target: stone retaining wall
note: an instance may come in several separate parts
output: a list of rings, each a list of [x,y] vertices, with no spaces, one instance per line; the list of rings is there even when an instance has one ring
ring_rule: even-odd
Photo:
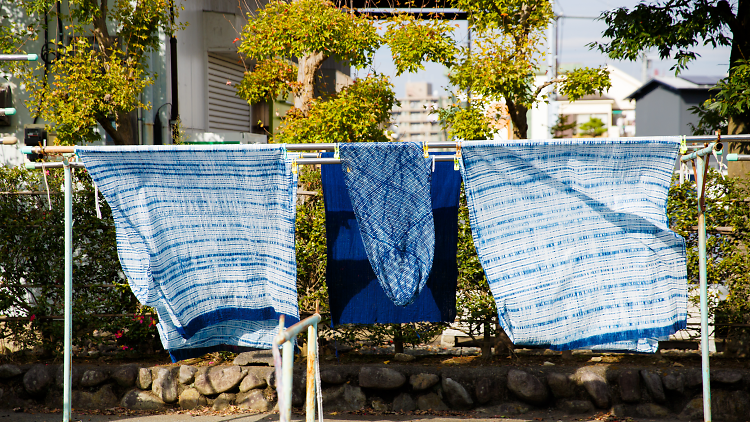
[[[702,420],[702,383],[700,370],[696,368],[673,367],[656,369],[622,368],[615,365],[521,367],[517,366],[447,367],[412,365],[324,365],[321,371],[325,411],[351,411],[368,408],[380,411],[444,410],[472,410],[493,415],[519,415],[534,409],[554,408],[573,414],[584,414],[602,410],[613,410],[616,416]],[[118,366],[97,366],[75,365],[73,372],[73,408],[105,408],[121,406],[131,409],[158,410],[174,407],[189,409],[208,405],[218,410],[233,405],[252,410],[269,411],[276,405],[275,374],[268,357],[252,353],[239,355],[233,365],[198,367],[183,365],[144,367],[133,364]],[[43,404],[50,408],[62,408],[62,365],[0,365],[0,407],[12,408]],[[711,374],[714,420],[746,421],[750,412],[750,370],[716,370]],[[294,369],[293,406],[302,406],[304,401],[304,367],[300,365]]]

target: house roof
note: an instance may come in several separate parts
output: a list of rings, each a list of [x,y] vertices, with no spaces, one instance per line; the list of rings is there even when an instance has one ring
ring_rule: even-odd
[[[655,77],[626,97],[626,99],[633,99],[637,100],[658,86],[662,86],[673,91],[694,90],[707,90],[715,86],[718,81],[723,78],[720,76],[681,76],[679,77]]]
[[[590,94],[582,97],[577,100],[577,101],[594,100],[613,100],[613,98],[603,95],[594,94]],[[566,96],[559,96],[558,98],[557,96],[557,101],[569,101],[569,98]]]

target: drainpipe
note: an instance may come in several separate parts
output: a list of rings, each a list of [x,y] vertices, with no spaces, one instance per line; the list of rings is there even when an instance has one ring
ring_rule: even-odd
[[[171,77],[171,109],[170,124],[172,131],[172,137],[176,132],[177,128],[176,126],[179,115],[178,81],[177,64],[177,41],[174,32],[170,38],[170,55]],[[174,18],[174,5],[172,1],[170,3],[170,11],[171,21],[173,28],[175,23]]]

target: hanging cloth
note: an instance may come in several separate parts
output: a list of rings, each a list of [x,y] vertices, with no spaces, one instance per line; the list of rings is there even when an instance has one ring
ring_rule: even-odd
[[[412,304],[405,306],[396,306],[386,295],[370,265],[360,233],[360,228],[353,210],[340,165],[323,165],[321,173],[326,214],[327,249],[327,266],[326,279],[333,325],[352,323],[361,324],[429,322],[453,322],[456,315],[457,264],[456,259],[458,204],[461,180],[459,171],[454,171],[452,162],[436,162],[430,185],[430,193],[433,216],[435,223],[435,249],[432,270],[423,289]],[[323,157],[333,157],[333,153],[325,153]],[[436,155],[452,155],[452,151]]]
[[[387,297],[397,306],[406,306],[414,301],[424,286],[431,270],[434,255],[435,241],[434,224],[430,196],[431,161],[423,156],[421,144],[410,142],[390,143],[372,143],[340,144],[341,165],[346,185],[369,261]]]
[[[666,202],[679,142],[678,137],[647,140],[627,139],[600,139],[489,141],[462,142],[461,170],[468,201],[474,242],[497,305],[500,324],[514,343],[525,345],[544,345],[556,350],[592,347],[649,352],[656,351],[656,338],[666,336],[686,326],[687,292],[686,255],[683,239],[668,228]]]
[[[282,146],[272,145],[237,146],[78,147],[76,151],[112,209],[115,224],[120,262],[133,292],[140,302],[156,309],[159,317],[158,329],[164,347],[170,351],[226,345],[270,348],[277,329],[279,315],[285,315],[290,325],[299,319],[297,301],[294,232],[296,181]]]

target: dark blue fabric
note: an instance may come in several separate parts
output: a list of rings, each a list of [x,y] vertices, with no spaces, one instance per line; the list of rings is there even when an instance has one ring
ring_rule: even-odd
[[[361,324],[427,322],[453,322],[456,314],[455,304],[457,271],[456,257],[458,206],[461,179],[460,172],[453,170],[453,162],[436,162],[436,170],[432,176],[430,191],[435,229],[435,251],[431,273],[420,294],[413,303],[405,307],[397,306],[386,296],[368,260],[340,165],[322,165],[323,190],[326,212],[327,246],[327,283],[333,324],[357,323]],[[325,153],[325,157],[332,157],[332,153]]]

